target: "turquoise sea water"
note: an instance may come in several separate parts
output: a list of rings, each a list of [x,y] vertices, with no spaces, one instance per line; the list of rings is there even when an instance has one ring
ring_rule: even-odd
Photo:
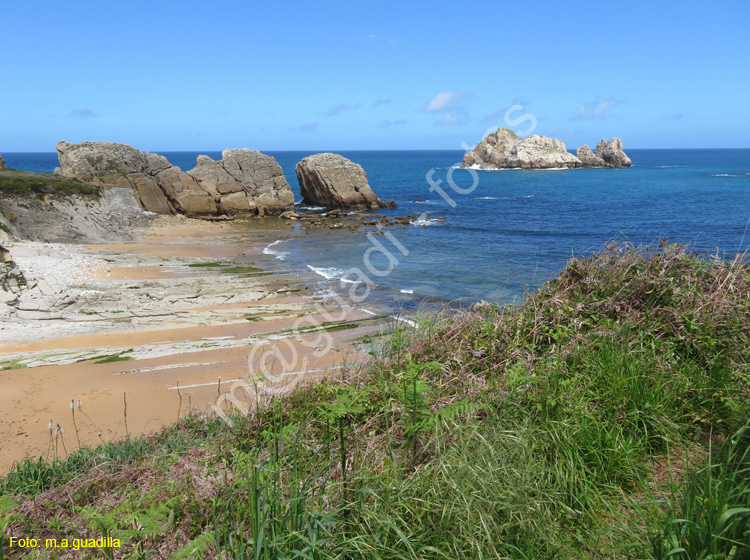
[[[534,170],[470,171],[451,168],[461,161],[461,151],[406,151],[338,152],[362,165],[374,190],[384,199],[396,199],[398,210],[379,211],[388,215],[427,214],[419,223],[402,229],[387,229],[403,250],[384,235],[367,236],[362,233],[323,230],[307,233],[298,228],[292,236],[269,247],[267,253],[285,258],[277,261],[278,266],[318,274],[321,289],[347,290],[355,285],[338,281],[344,272],[356,266],[378,287],[378,296],[411,308],[426,297],[442,300],[490,300],[502,302],[520,301],[526,288],[535,288],[560,270],[570,256],[586,255],[607,245],[613,239],[654,245],[662,238],[688,243],[701,253],[733,253],[750,245],[750,230],[745,236],[750,216],[750,150],[626,150],[635,164],[629,169]],[[51,172],[57,164],[55,154],[33,154],[3,153],[8,166],[20,169]],[[278,160],[299,201],[294,165],[311,152],[268,152]],[[184,170],[192,168],[199,153],[221,158],[218,152],[160,152]],[[451,197],[455,206],[448,204],[426,178],[431,171],[430,179]],[[381,242],[390,255],[388,259],[373,248],[372,238]],[[378,275],[366,268],[365,254],[376,271],[383,272],[394,266],[388,274]],[[449,174],[460,192],[453,189],[448,182]],[[362,279],[350,274],[348,279]]]

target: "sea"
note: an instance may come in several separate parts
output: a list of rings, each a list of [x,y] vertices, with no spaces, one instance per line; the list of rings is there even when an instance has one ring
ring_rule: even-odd
[[[272,268],[297,271],[314,277],[319,294],[374,299],[378,302],[410,312],[424,306],[465,305],[484,300],[501,304],[520,304],[525,296],[561,271],[570,257],[584,257],[605,248],[611,241],[653,246],[665,238],[688,245],[705,256],[732,256],[750,246],[750,149],[626,150],[634,165],[624,169],[468,170],[458,168],[463,155],[462,151],[338,151],[365,169],[370,186],[383,200],[395,200],[399,208],[364,213],[415,217],[410,224],[378,230],[375,225],[361,228],[358,234],[344,229],[307,231],[298,224],[269,243],[265,250]],[[3,153],[8,167],[37,172],[52,172],[58,164],[56,153]],[[299,202],[300,198],[294,167],[299,160],[316,151],[265,152],[278,160]],[[158,152],[185,171],[192,168],[199,153],[220,160],[221,152],[163,152]]]

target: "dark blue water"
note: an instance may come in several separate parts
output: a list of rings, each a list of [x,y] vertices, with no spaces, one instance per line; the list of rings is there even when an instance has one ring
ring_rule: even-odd
[[[339,284],[338,277],[356,266],[375,284],[396,298],[411,303],[422,298],[509,301],[519,301],[526,287],[535,288],[560,270],[571,255],[586,255],[605,246],[612,238],[651,245],[664,237],[689,244],[706,254],[744,250],[750,241],[745,235],[750,215],[750,150],[627,150],[635,165],[628,169],[530,170],[479,171],[451,170],[462,158],[460,151],[339,152],[365,167],[372,188],[384,199],[395,199],[400,209],[381,212],[390,215],[427,213],[426,227],[414,225],[388,230],[409,254],[405,255],[386,235],[373,235],[390,254],[390,258],[372,249],[369,262],[379,274],[394,268],[383,276],[370,271],[364,258],[373,243],[366,235],[339,231],[298,232],[300,236],[275,244],[270,250],[288,252],[284,265],[306,270],[312,266],[322,277],[331,277],[331,287],[351,288],[352,284]],[[6,154],[7,166],[32,171],[52,171],[57,162],[54,154]],[[294,191],[299,193],[293,165],[311,152],[268,152],[279,161]],[[186,170],[193,167],[198,152],[161,152],[174,164]],[[455,206],[451,206],[426,179],[432,169],[431,179],[450,196]],[[448,174],[460,189],[467,190],[476,182],[473,192],[461,194],[449,186]],[[211,157],[220,158],[220,152],[208,153]],[[445,217],[440,224],[430,218]],[[360,280],[356,274],[349,274],[349,279]]]

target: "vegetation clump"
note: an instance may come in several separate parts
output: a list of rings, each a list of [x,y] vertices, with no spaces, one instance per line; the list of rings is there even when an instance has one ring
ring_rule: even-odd
[[[558,558],[750,558],[750,383],[747,352],[750,333],[750,269],[743,258],[705,260],[682,247],[665,243],[651,250],[616,244],[587,259],[572,259],[562,273],[516,309],[481,303],[465,310],[429,318],[413,333],[399,327],[373,347],[376,359],[365,367],[267,401],[260,390],[246,403],[253,414],[223,413],[229,422],[193,411],[158,434],[71,453],[67,458],[23,462],[0,483],[0,534],[54,536],[83,530],[124,539],[123,549],[100,551],[108,558],[404,558],[411,559]]]
[[[84,196],[97,196],[101,193],[100,189],[75,179],[48,173],[37,173],[7,169],[0,169],[0,193],[7,195],[42,195],[71,196],[75,195]]]

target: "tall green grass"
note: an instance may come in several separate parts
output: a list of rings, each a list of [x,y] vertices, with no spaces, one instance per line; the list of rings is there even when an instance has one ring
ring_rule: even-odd
[[[725,558],[739,560],[750,559],[750,422],[727,438],[718,453],[709,456],[704,466],[690,476],[668,503],[668,511],[663,520],[664,529],[651,537],[651,554],[654,559],[663,560],[670,558],[678,560],[711,559]]]

